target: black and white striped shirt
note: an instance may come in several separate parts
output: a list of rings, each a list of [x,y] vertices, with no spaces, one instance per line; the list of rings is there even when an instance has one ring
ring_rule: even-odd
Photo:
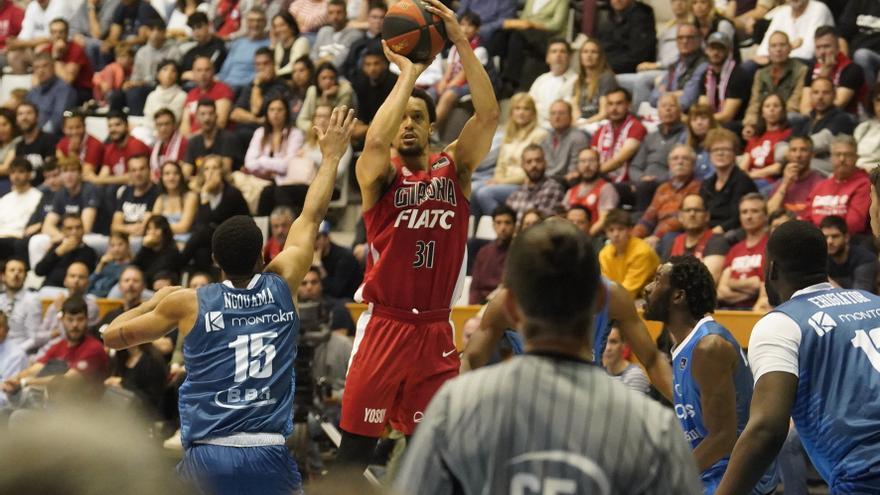
[[[444,384],[431,402],[408,448],[396,486],[400,494],[515,494],[550,493],[611,495],[616,494],[703,494],[691,450],[683,439],[678,422],[670,410],[607,376],[604,370],[588,363],[560,356],[531,354],[515,358],[506,363],[468,373]]]

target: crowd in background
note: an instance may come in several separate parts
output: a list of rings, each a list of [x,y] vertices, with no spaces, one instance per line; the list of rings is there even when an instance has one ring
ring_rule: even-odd
[[[347,188],[366,130],[398,77],[379,44],[387,3],[364,0],[29,0],[0,0],[0,62],[4,78],[30,74],[30,89],[13,90],[0,109],[0,257],[4,264],[0,300],[0,407],[8,404],[28,380],[38,380],[59,357],[89,386],[134,392],[156,417],[174,417],[174,394],[167,391],[186,373],[175,336],[108,357],[97,339],[101,327],[160,288],[183,282],[195,288],[220,277],[211,257],[211,233],[226,219],[239,214],[268,217],[265,261],[278,254],[321,160],[314,128],[327,125],[333,106],[354,106],[358,119],[352,147],[339,168],[338,194]],[[586,0],[571,4],[566,0],[461,0],[453,5],[480,61],[485,65],[507,113],[489,154],[474,175],[470,203],[475,226],[490,217],[492,230],[469,240],[469,304],[483,304],[500,284],[507,250],[516,233],[552,216],[571,222],[595,239],[603,274],[638,297],[660,263],[672,256],[693,253],[715,277],[720,308],[768,310],[763,287],[764,251],[770,229],[797,217],[819,225],[827,239],[832,284],[876,292],[878,267],[880,126],[880,4],[875,1],[761,0]],[[351,230],[351,247],[332,242],[328,222],[319,231],[314,267],[300,291],[299,299],[323,301],[340,338],[355,332],[343,302],[351,300],[363,277],[365,242],[362,223]],[[416,82],[437,101],[437,123],[431,146],[441,147],[471,109],[468,85],[455,48],[440,53]],[[334,339],[332,358],[344,387],[346,338]],[[99,319],[98,298],[121,298],[124,308]],[[615,346],[610,368],[636,376]],[[94,118],[104,123],[107,139],[92,136]]]

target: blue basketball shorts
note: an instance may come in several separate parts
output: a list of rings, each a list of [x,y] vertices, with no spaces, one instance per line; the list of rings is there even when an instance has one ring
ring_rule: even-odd
[[[282,445],[251,447],[233,447],[203,444],[195,444],[185,450],[183,459],[177,467],[178,472],[184,480],[194,483],[204,493],[210,495],[243,495],[247,494],[280,495],[302,494],[302,480],[296,464],[286,447]]]

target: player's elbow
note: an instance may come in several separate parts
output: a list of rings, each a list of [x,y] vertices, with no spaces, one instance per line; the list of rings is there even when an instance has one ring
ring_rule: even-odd
[[[501,111],[497,101],[493,98],[490,104],[485,109],[479,108],[475,108],[475,113],[474,117],[481,126],[481,128],[490,129],[496,129],[500,121]]]

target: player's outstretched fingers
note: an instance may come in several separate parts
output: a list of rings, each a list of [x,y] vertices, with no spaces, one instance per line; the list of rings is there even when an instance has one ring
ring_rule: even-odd
[[[350,133],[355,121],[357,120],[355,117],[355,112],[353,108],[348,110],[347,114],[345,115],[345,119],[342,125],[343,129],[346,133]]]

